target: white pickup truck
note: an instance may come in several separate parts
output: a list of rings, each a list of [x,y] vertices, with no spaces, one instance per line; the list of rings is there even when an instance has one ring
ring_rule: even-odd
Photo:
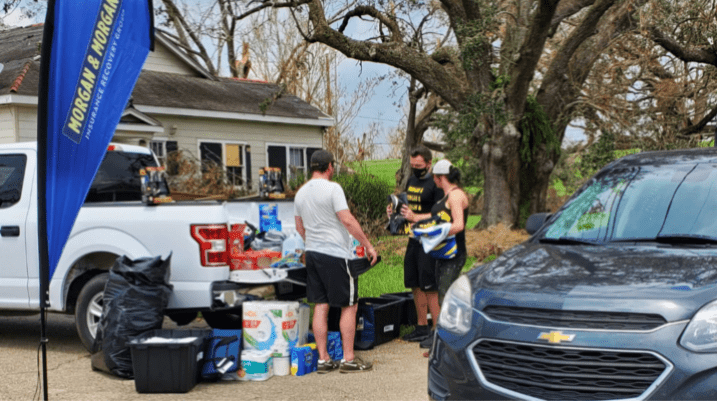
[[[50,311],[75,315],[78,334],[84,345],[90,350],[102,311],[102,296],[109,270],[119,256],[125,255],[131,259],[150,256],[167,256],[171,253],[171,284],[173,288],[166,314],[179,324],[186,324],[195,318],[199,311],[211,326],[219,328],[239,328],[241,324],[241,304],[247,297],[246,290],[259,286],[272,285],[279,299],[297,299],[305,297],[304,269],[294,270],[283,279],[269,279],[265,282],[238,283],[230,280],[230,271],[227,238],[229,225],[246,221],[256,225],[259,218],[257,201],[222,202],[216,201],[192,201],[150,205],[142,204],[139,182],[139,168],[157,165],[157,160],[148,149],[136,146],[112,144],[109,149],[93,183],[85,203],[79,213],[49,286]],[[39,284],[37,218],[37,159],[36,142],[0,145],[0,314],[30,314],[39,312]],[[280,214],[286,221],[285,231],[293,228],[293,203],[289,201],[277,202]]]

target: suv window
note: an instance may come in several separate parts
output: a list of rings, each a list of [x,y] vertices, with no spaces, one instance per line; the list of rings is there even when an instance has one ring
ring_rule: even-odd
[[[140,201],[142,197],[139,172],[141,168],[158,166],[157,165],[152,155],[147,154],[123,152],[119,151],[108,151],[96,175],[86,198],[86,202]]]
[[[25,155],[0,155],[0,208],[7,208],[12,206],[18,202],[21,198],[24,175],[27,159]]]

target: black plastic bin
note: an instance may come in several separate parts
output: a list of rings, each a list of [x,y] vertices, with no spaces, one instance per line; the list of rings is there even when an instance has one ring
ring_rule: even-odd
[[[404,300],[393,298],[360,298],[358,312],[359,320],[354,349],[365,350],[392,340],[399,336],[404,304]]]
[[[403,301],[402,314],[401,325],[417,325],[417,316],[413,294],[410,290],[406,292],[394,293],[382,294],[381,298],[395,299],[399,299]]]
[[[197,383],[200,371],[199,365],[204,346],[205,338],[211,335],[211,330],[200,329],[174,330],[160,329],[146,332],[132,339],[128,344],[131,352],[136,392],[141,393],[185,393],[191,390]],[[142,341],[154,337],[169,339],[178,339],[196,337],[193,341],[179,343],[167,341],[163,342],[143,343]]]

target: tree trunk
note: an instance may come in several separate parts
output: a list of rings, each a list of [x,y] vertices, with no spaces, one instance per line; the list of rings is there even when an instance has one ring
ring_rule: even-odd
[[[418,99],[415,95],[416,80],[412,77],[409,89],[409,112],[407,118],[407,123],[406,132],[403,149],[404,149],[401,166],[396,177],[396,184],[398,189],[402,190],[406,188],[407,182],[411,174],[410,158],[410,154],[413,148],[421,142],[422,137],[422,133],[417,132],[416,127],[416,115]]]
[[[482,151],[481,164],[484,174],[484,200],[483,213],[480,226],[486,228],[501,222],[516,226],[519,215],[520,185],[520,158],[519,154],[520,134],[512,122],[502,127],[496,127],[497,132],[493,140],[484,144]]]

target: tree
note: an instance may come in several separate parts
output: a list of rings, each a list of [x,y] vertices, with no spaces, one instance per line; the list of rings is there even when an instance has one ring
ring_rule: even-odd
[[[259,7],[290,7],[306,41],[323,43],[354,59],[387,64],[406,72],[429,90],[441,97],[459,116],[452,128],[463,128],[462,145],[479,157],[485,188],[485,197],[482,224],[518,223],[520,207],[527,212],[543,210],[550,175],[559,155],[559,146],[565,133],[565,128],[574,116],[576,101],[597,57],[625,32],[635,28],[635,13],[645,5],[646,0],[549,0],[527,1],[444,0],[432,2],[392,2],[364,0],[346,3],[299,0],[280,2],[262,0],[254,3]],[[440,13],[448,22],[441,34],[452,31],[454,46],[417,48],[406,33],[407,20],[416,14]],[[372,21],[372,34],[359,36],[347,29],[352,20]],[[338,17],[326,17],[330,13],[336,13]]]
[[[625,36],[621,42],[603,55],[594,68],[586,86],[581,107],[590,131],[597,132],[610,131],[623,134],[616,137],[619,147],[639,147],[645,149],[666,149],[692,146],[706,135],[714,136],[714,127],[707,126],[717,115],[717,67],[714,39],[716,33],[714,1],[699,1],[689,2],[655,1],[640,14],[639,29]]]
[[[226,0],[221,0],[203,7],[194,3],[180,0],[162,0],[161,12],[166,18],[163,23],[177,32],[177,41],[214,74],[221,75],[223,71],[229,71],[233,77],[243,78],[250,77],[278,84],[280,89],[273,98],[277,98],[286,93],[296,95],[334,118],[335,125],[327,129],[324,139],[325,146],[334,153],[340,163],[356,158],[362,148],[366,155],[367,147],[353,140],[352,124],[362,106],[370,99],[378,80],[362,80],[351,93],[336,78],[336,67],[345,58],[333,49],[318,43],[305,42],[299,33],[289,13],[262,6],[263,13],[259,15],[251,7],[251,3],[244,7]],[[265,109],[271,107],[272,99],[268,99],[261,106]],[[239,42],[236,38],[241,38],[243,51],[238,51]]]

